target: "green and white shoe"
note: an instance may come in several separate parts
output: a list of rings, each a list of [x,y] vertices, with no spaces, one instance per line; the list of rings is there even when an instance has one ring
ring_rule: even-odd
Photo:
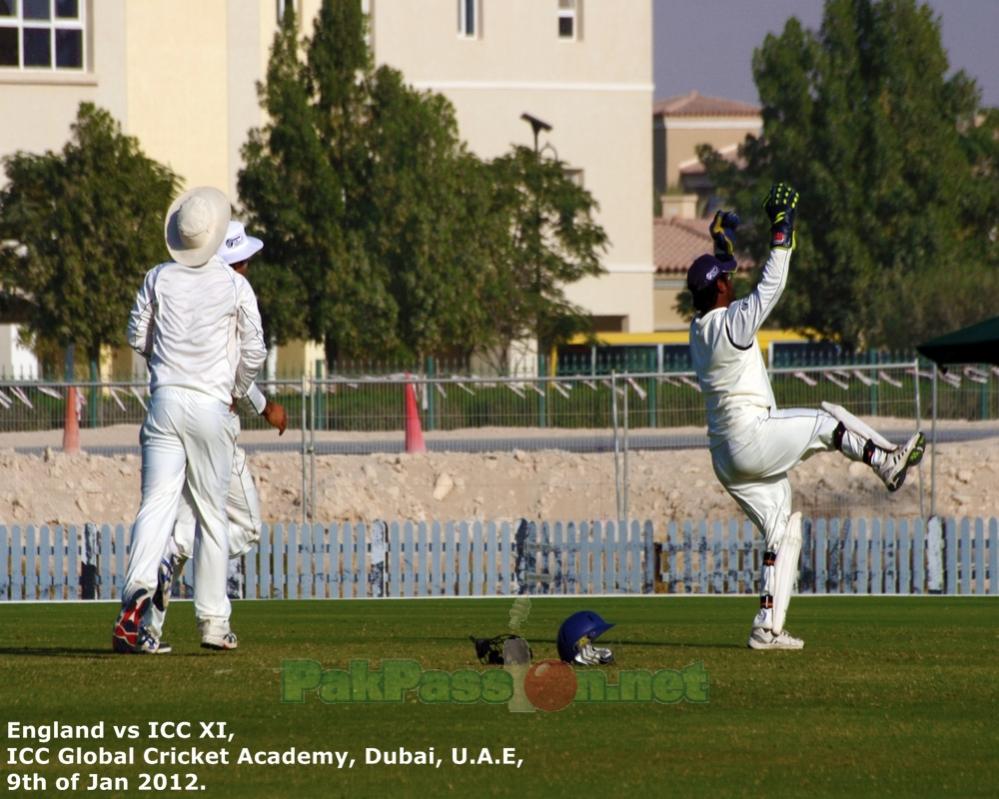
[[[898,491],[905,481],[907,470],[921,461],[925,450],[925,438],[922,432],[917,432],[906,442],[892,451],[887,453],[882,464],[876,468],[876,471],[890,492]]]

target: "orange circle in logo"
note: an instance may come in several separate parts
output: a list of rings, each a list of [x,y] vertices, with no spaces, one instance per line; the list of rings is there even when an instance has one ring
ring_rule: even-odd
[[[535,707],[549,712],[563,709],[573,701],[577,690],[577,679],[572,666],[560,660],[551,659],[538,662],[530,667],[524,681],[525,694]]]

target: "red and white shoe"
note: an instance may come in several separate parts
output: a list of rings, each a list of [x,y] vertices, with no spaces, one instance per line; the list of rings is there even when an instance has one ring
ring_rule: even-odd
[[[141,589],[124,603],[114,624],[112,638],[112,647],[114,652],[122,654],[130,654],[138,652],[140,644],[139,637],[142,630],[142,620],[150,601],[149,593]]]

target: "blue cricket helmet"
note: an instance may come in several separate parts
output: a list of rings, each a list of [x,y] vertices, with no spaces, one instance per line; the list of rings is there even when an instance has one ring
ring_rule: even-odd
[[[593,611],[585,610],[574,613],[563,622],[559,629],[557,640],[557,647],[560,658],[566,662],[576,662],[594,665],[589,662],[590,657],[580,657],[581,653],[601,635],[615,625],[605,621],[600,615]],[[599,658],[600,662],[610,662],[613,658],[609,650],[597,650],[603,656]],[[591,650],[588,654],[593,655]]]

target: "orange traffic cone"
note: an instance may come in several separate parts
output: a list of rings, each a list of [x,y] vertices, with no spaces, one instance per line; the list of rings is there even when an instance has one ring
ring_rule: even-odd
[[[68,454],[78,454],[80,450],[80,442],[79,425],[77,413],[77,390],[75,386],[70,386],[67,391],[65,416],[64,418],[63,451]]]
[[[406,383],[404,391],[405,401],[405,452],[410,453],[422,453],[426,451],[413,383]]]

